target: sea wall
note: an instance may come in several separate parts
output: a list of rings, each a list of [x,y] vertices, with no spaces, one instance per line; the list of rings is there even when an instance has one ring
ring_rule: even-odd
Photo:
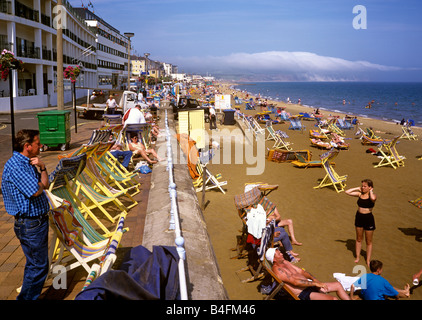
[[[223,283],[212,245],[209,236],[206,223],[190,176],[184,160],[181,164],[174,164],[174,173],[177,195],[177,202],[182,235],[186,252],[185,267],[188,296],[189,300],[225,300],[229,298]],[[167,169],[167,162],[164,161],[154,165],[151,181],[142,245],[151,251],[154,245],[175,246],[175,230],[169,230],[170,222],[170,213],[171,203],[169,193],[169,173]],[[175,134],[177,122],[173,120],[172,109],[168,107],[168,103],[164,103],[159,111],[159,127],[164,129],[165,109],[168,114],[168,124],[171,132]],[[156,150],[164,150],[166,143],[166,139],[163,133],[156,142]],[[172,148],[179,147],[173,134],[172,139]],[[181,150],[172,150],[178,153],[183,156]]]

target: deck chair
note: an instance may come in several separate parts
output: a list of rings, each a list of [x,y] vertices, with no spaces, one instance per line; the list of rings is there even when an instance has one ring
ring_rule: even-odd
[[[276,284],[271,291],[264,299],[265,300],[270,300],[272,299],[282,290],[293,299],[296,300],[300,300],[297,295],[292,292],[286,285],[285,287],[285,283],[278,278],[276,274],[272,271],[272,264],[264,257],[262,264],[265,270],[271,277],[275,284]]]
[[[317,131],[319,130],[314,130],[310,129],[309,132],[311,138],[320,139],[329,139],[328,135],[327,134],[327,130],[322,131],[324,130]]]
[[[66,201],[50,194],[48,196],[52,204],[49,216],[50,221],[50,225],[54,231],[53,236],[53,244],[57,239],[60,243],[59,255],[54,255],[51,245],[49,255],[52,271],[56,265],[66,265],[66,271],[82,266],[86,271],[88,275],[91,271],[91,267],[88,263],[99,262],[101,271],[99,275],[103,274],[110,269],[116,259],[116,251],[120,243],[123,233],[124,219],[122,216],[115,233],[112,237],[93,244],[85,237],[82,226],[74,216],[72,206]],[[65,255],[65,250],[70,254]]]
[[[305,112],[300,112],[299,114],[303,120],[314,121],[315,119],[315,117],[311,116],[309,113]]]
[[[404,160],[407,159],[403,156],[399,155],[396,149],[396,145],[398,140],[401,136],[396,136],[392,141],[383,143],[378,145],[378,151],[381,155],[379,156],[381,159],[378,164],[373,167],[376,168],[384,166],[391,166],[395,169],[399,167],[404,167]]]
[[[291,145],[293,145],[294,144],[286,141],[285,142],[285,138],[288,138],[288,135],[283,131],[277,130],[277,131],[273,133],[275,134],[276,138],[274,145],[271,147],[274,149],[286,149],[287,151],[291,151],[292,149]]]
[[[289,117],[290,125],[288,128],[290,130],[304,130],[306,127],[302,125],[301,121],[299,117],[291,117],[290,119]]]
[[[227,185],[227,181],[221,181],[222,176],[219,174],[213,175],[207,167],[210,159],[211,158],[201,157],[201,153],[198,159],[197,166],[196,166],[199,177],[195,180],[193,182],[196,192],[202,191],[203,189],[208,190],[218,188],[224,195],[226,192],[222,187]]]
[[[337,174],[333,168],[332,160],[339,154],[339,150],[332,148],[331,150],[319,156],[323,165],[322,165],[326,173],[325,177],[321,181],[319,185],[314,187],[314,189],[332,186],[334,187],[337,193],[344,191],[346,185],[347,175],[341,176]]]
[[[330,120],[329,120],[327,129],[331,132],[337,133],[339,135],[343,137],[345,136],[345,134],[343,130],[339,128],[336,124],[336,121],[339,120],[335,118]]]
[[[266,197],[269,193],[277,189],[279,185],[271,185],[260,183],[256,184],[256,182],[250,190],[248,185],[245,189],[249,190],[242,194],[234,196],[234,200],[235,206],[238,212],[239,217],[242,222],[242,227],[241,234],[236,237],[236,247],[231,250],[237,252],[236,256],[232,257],[232,259],[238,259],[242,258],[246,256],[245,252],[248,241],[248,236],[246,220],[247,213],[247,209],[255,205],[260,204],[266,206],[270,213],[274,210],[275,206]]]
[[[75,183],[75,192],[76,196],[84,198],[86,206],[91,210],[98,209],[113,223],[117,222],[122,214],[127,216],[127,208],[123,204],[118,198],[122,193],[122,192],[116,195],[111,195],[107,194],[100,189],[93,187],[98,186],[98,182],[88,180],[86,175],[82,172],[74,179]],[[109,206],[113,206],[118,209],[114,216],[110,213]]]
[[[268,248],[273,247],[273,238],[276,225],[276,221],[272,220],[262,231],[262,235],[259,244],[256,248],[252,246],[248,251],[248,265],[245,267],[235,272],[238,276],[242,272],[249,271],[252,275],[252,277],[245,279],[241,280],[242,283],[247,283],[261,279],[265,276],[263,269],[263,263],[262,263],[265,258],[265,253]]]
[[[372,139],[376,139],[377,140],[382,139],[381,137],[377,136],[371,127],[367,127],[366,129],[368,137]]]
[[[49,176],[50,185],[48,190],[59,197],[68,201],[72,206],[74,211],[74,215],[78,220],[81,225],[83,225],[85,234],[91,242],[97,242],[111,236],[114,231],[110,231],[91,209],[82,201],[78,197],[75,192],[76,185],[74,180],[86,166],[86,154],[81,154],[81,155],[69,158],[61,159],[56,168]],[[101,230],[101,234],[90,224],[94,223]],[[88,217],[92,222],[87,222]]]
[[[310,160],[310,156],[309,159],[307,159],[300,153],[295,153],[297,160],[295,160],[291,162],[294,166],[302,168],[317,167],[322,167],[322,160]]]
[[[410,127],[410,126],[405,125],[401,127],[403,128],[402,129],[403,133],[400,137],[401,138],[405,138],[409,140],[417,140],[417,136]]]
[[[390,140],[385,140],[381,138],[372,138],[368,135],[363,132],[362,133],[361,140],[361,144],[364,145],[378,145],[383,143],[386,141],[392,141]]]
[[[343,130],[349,130],[353,129],[353,125],[349,122],[342,120],[344,119],[338,118],[337,121],[338,127]]]
[[[103,191],[105,195],[116,197],[124,196],[130,200],[133,203],[126,208],[130,209],[139,203],[134,199],[132,194],[130,193],[133,189],[135,190],[134,195],[137,189],[139,191],[136,186],[132,186],[128,188],[125,188],[119,184],[117,184],[118,189],[115,188],[108,183],[106,179],[100,171],[93,158],[87,158],[87,165],[84,171],[86,173],[99,189]]]
[[[409,200],[409,202],[419,208],[422,208],[422,197],[420,197],[414,200]]]

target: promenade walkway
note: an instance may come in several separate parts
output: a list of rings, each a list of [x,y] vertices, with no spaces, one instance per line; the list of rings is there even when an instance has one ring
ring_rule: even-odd
[[[229,299],[223,286],[214,254],[198,202],[185,164],[174,165],[178,196],[179,208],[182,224],[182,230],[185,241],[186,257],[185,268],[187,273],[188,297],[195,300],[208,299]],[[174,245],[174,232],[168,232],[169,208],[162,196],[168,193],[168,175],[165,164],[155,164],[152,173],[137,177],[142,185],[142,191],[134,198],[140,203],[130,210],[125,221],[125,226],[130,229],[122,238],[121,245],[117,251],[117,260],[113,268],[118,268],[120,260],[128,250],[138,245],[142,245],[151,250],[154,245]],[[16,288],[20,287],[23,275],[25,260],[22,250],[13,230],[14,218],[6,213],[3,202],[1,197],[0,211],[0,300],[15,300],[17,295]],[[40,299],[49,300],[73,300],[82,287],[86,278],[86,272],[80,267],[67,274],[67,288],[57,290],[52,287],[52,278],[46,281],[43,292]],[[100,122],[90,122],[79,126],[76,135],[72,129],[71,149],[63,153],[69,153],[88,141],[93,130],[98,128]],[[51,150],[40,154],[47,167],[48,173],[52,172],[58,163],[58,155],[64,152]],[[0,141],[0,161],[3,165],[11,156],[11,141]],[[165,143],[164,138],[158,138],[157,148],[161,143]],[[160,110],[162,122],[164,118],[163,108]],[[172,110],[167,108],[170,116]],[[174,124],[170,121],[172,129]],[[160,128],[165,127],[160,123]]]

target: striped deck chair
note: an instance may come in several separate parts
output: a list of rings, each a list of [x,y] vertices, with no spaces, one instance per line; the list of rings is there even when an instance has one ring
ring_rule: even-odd
[[[105,177],[101,173],[96,163],[95,162],[94,158],[91,157],[87,159],[87,164],[84,171],[95,184],[95,185],[99,189],[106,195],[112,197],[116,197],[125,196],[133,203],[126,208],[130,209],[138,204],[138,203],[133,197],[130,191],[134,190],[134,194],[139,193],[139,188],[138,190],[136,185],[129,188],[123,188],[120,184],[116,184],[119,189],[116,189],[108,183]]]
[[[413,131],[410,126],[405,125],[401,127],[403,128],[402,129],[403,133],[400,137],[401,138],[405,138],[409,140],[417,140],[417,136],[418,137]]]
[[[322,166],[326,173],[325,177],[321,181],[319,185],[314,187],[314,189],[326,187],[333,186],[338,193],[343,191],[346,185],[347,175],[341,176],[337,174],[333,168],[332,160],[339,154],[339,150],[332,148],[331,150],[319,156],[322,162]]]
[[[110,196],[105,194],[100,190],[96,190],[93,185],[92,182],[87,179],[86,175],[82,172],[74,179],[75,185],[75,189],[74,191],[77,197],[82,196],[86,201],[85,203],[89,210],[93,210],[97,208],[113,223],[119,220],[121,215],[127,215],[127,208],[123,204],[118,198],[122,193],[116,195]],[[115,210],[117,206],[117,210],[114,216],[111,215],[110,210],[105,209],[110,207],[109,206],[113,206]]]
[[[335,118],[329,120],[327,129],[331,132],[337,133],[339,135],[343,137],[345,136],[345,135],[344,131],[339,128],[336,124],[337,119]]]
[[[123,234],[124,218],[120,220],[115,234],[110,238],[93,244],[86,238],[83,232],[83,228],[73,214],[72,206],[68,202],[61,199],[53,199],[51,194],[48,196],[53,204],[49,215],[50,225],[54,231],[53,241],[59,240],[61,249],[58,256],[48,256],[56,261],[50,265],[52,271],[56,265],[65,265],[67,271],[82,266],[89,275],[91,271],[90,263],[96,261],[100,262],[101,270],[99,275],[109,270],[116,259],[116,251],[119,245]],[[66,256],[65,250],[70,254]]]
[[[237,251],[237,255],[232,259],[236,258],[238,259],[245,256],[245,251],[247,243],[248,232],[247,231],[246,217],[249,210],[254,206],[261,204],[264,208],[268,210],[268,214],[271,214],[275,208],[274,204],[270,202],[266,196],[272,191],[277,189],[279,185],[270,185],[259,183],[259,185],[255,185],[252,189],[240,195],[235,195],[234,200],[235,206],[238,211],[238,215],[242,222],[242,226],[241,235],[237,236],[236,247],[231,250],[233,251]]]
[[[414,200],[409,200],[409,202],[419,208],[422,208],[422,197],[420,197]]]
[[[294,166],[302,168],[317,167],[322,167],[322,165],[323,165],[321,160],[313,160],[307,159],[300,153],[296,153],[297,160],[295,160],[291,162]]]
[[[290,124],[291,125],[287,128],[290,130],[304,130],[306,127],[304,125],[303,126],[299,117],[291,117],[289,118]]]
[[[272,269],[272,264],[264,257],[263,263],[262,263],[264,268],[268,273],[276,284],[271,291],[264,299],[265,300],[270,300],[282,290],[290,297],[295,300],[300,300],[297,295],[292,292],[286,285],[285,287],[285,283],[279,279]]]
[[[199,156],[196,167],[199,177],[193,181],[196,192],[202,191],[203,189],[208,190],[218,188],[224,195],[225,193],[223,186],[227,185],[227,181],[221,181],[222,176],[220,173],[213,175],[207,167],[210,158],[206,159],[203,155],[203,157]]]
[[[372,138],[363,132],[362,133],[361,140],[361,144],[364,145],[378,145],[388,141],[389,142],[392,140],[387,140],[380,138]]]
[[[291,151],[292,150],[291,145],[293,145],[293,143],[284,140],[289,137],[286,133],[286,132],[279,130],[278,130],[274,132],[274,133],[277,138],[277,139],[275,143],[272,148],[277,149],[285,149],[289,151]]]
[[[381,159],[378,164],[373,167],[376,168],[384,166],[391,166],[395,169],[399,167],[404,167],[404,160],[407,159],[403,156],[399,155],[396,149],[396,145],[398,140],[401,136],[397,136],[390,141],[391,142],[386,142],[378,145],[378,151],[381,155],[380,154]]]
[[[92,241],[98,241],[110,236],[112,233],[88,207],[84,202],[80,200],[74,191],[76,187],[75,179],[85,167],[86,161],[86,153],[75,157],[62,159],[59,163],[56,168],[49,176],[50,185],[49,189],[52,193],[61,198],[66,200],[71,203],[75,212],[75,216],[84,227],[84,230],[89,233],[85,235]],[[87,222],[85,221],[88,217],[93,220],[103,233],[100,235],[93,227],[89,227]]]

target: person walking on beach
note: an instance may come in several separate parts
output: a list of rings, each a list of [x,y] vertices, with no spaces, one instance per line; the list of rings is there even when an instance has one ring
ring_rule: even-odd
[[[6,163],[4,167],[1,186],[6,212],[15,217],[14,228],[15,234],[19,240],[26,259],[22,287],[16,300],[36,300],[40,295],[49,270],[48,251],[48,239],[49,223],[48,219],[49,205],[47,197],[43,191],[49,187],[49,181],[46,166],[38,156],[40,152],[41,144],[38,130],[30,130],[24,129],[17,133],[12,157]]]
[[[216,114],[214,107],[210,105],[209,108],[210,126],[210,130],[217,129]]]
[[[356,256],[355,263],[359,262],[363,238],[365,235],[367,252],[366,257],[368,267],[371,260],[373,235],[375,228],[375,220],[372,211],[377,197],[373,190],[373,182],[369,179],[363,179],[360,187],[351,188],[345,191],[346,194],[350,196],[358,197],[357,205],[359,206],[355,216],[356,240],[355,252]]]

